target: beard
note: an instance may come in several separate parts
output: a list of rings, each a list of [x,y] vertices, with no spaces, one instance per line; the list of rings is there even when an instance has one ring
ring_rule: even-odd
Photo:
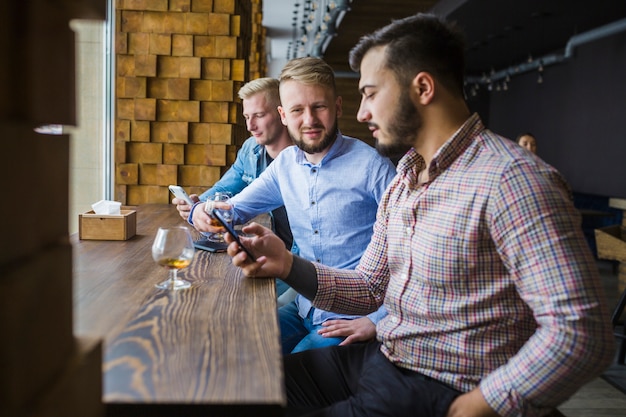
[[[383,144],[376,140],[376,150],[383,156],[389,157],[391,159],[398,159],[408,151],[413,145],[418,131],[422,125],[422,121],[416,109],[407,92],[402,92],[397,105],[393,112],[395,115],[391,122],[388,130],[390,135],[389,143]]]
[[[317,144],[309,145],[304,142],[301,137],[294,134],[289,129],[289,133],[295,145],[304,152],[308,154],[314,154],[319,153],[329,148],[334,142],[338,134],[338,126],[337,119],[335,119],[334,123],[329,132],[329,133],[325,135],[321,142]],[[317,125],[312,127],[318,127]]]

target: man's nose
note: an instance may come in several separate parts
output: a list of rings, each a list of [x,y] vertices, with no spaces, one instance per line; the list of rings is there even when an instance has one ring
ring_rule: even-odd
[[[359,108],[357,112],[357,120],[360,122],[368,122],[371,118],[371,114],[361,100],[361,102]]]
[[[309,125],[313,125],[317,118],[314,111],[310,108],[305,108],[303,112],[303,120],[304,124]]]

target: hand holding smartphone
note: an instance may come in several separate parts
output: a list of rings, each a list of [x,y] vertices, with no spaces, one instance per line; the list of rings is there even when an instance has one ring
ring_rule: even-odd
[[[231,225],[223,217],[216,209],[212,209],[211,215],[219,221],[222,226],[226,229],[237,243],[253,262],[256,261],[256,257],[242,244],[237,233]]]
[[[189,205],[193,205],[194,203],[189,196],[181,186],[175,185],[171,185],[170,184],[169,189],[176,198],[183,200]]]

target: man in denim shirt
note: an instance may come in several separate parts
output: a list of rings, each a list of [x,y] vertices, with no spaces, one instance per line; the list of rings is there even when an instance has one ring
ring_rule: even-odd
[[[233,196],[240,192],[259,176],[282,150],[293,144],[286,127],[282,123],[277,109],[280,104],[279,90],[279,81],[273,78],[260,78],[247,83],[237,92],[243,104],[243,115],[246,121],[246,126],[252,136],[246,140],[239,151],[235,162],[217,183],[199,196],[193,194],[189,196],[194,201],[205,201],[211,196],[218,192],[230,192]],[[293,243],[291,232],[284,206],[271,211],[273,226],[276,233],[285,243],[287,247],[291,247]],[[191,207],[183,200],[175,198],[171,202],[176,205],[181,217],[187,221]],[[279,287],[279,293],[285,290]]]
[[[379,202],[386,187],[395,175],[395,168],[389,159],[381,157],[374,149],[362,141],[342,135],[337,126],[337,119],[341,114],[341,97],[336,94],[333,70],[319,58],[302,58],[289,61],[280,75],[281,117],[297,147],[286,148],[254,183],[232,199],[235,213],[234,223],[242,223],[267,210],[285,204],[291,228],[301,256],[309,260],[344,268],[355,268],[370,240]],[[306,298],[298,295],[295,301],[280,308],[279,315],[283,352],[288,353],[319,347],[369,340],[375,336],[375,324],[387,313],[383,308],[367,316],[343,315],[314,308]],[[204,209],[204,203],[194,205],[189,221],[200,231],[217,231],[208,224],[209,218]]]

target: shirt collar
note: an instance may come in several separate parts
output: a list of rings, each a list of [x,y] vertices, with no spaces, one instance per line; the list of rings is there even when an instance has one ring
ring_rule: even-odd
[[[473,138],[485,128],[478,114],[474,113],[465,122],[436,152],[429,168],[429,181],[432,181],[452,164],[467,148],[473,142]],[[412,189],[418,188],[418,174],[424,168],[425,164],[423,157],[416,152],[412,147],[401,159],[398,164],[397,171],[404,183]]]
[[[342,147],[345,140],[343,136],[339,130],[337,130],[337,135],[330,149],[319,164],[316,165],[321,166],[327,161],[335,157],[340,151]],[[301,149],[297,148],[297,162],[302,165],[312,165],[306,158],[305,153]]]

